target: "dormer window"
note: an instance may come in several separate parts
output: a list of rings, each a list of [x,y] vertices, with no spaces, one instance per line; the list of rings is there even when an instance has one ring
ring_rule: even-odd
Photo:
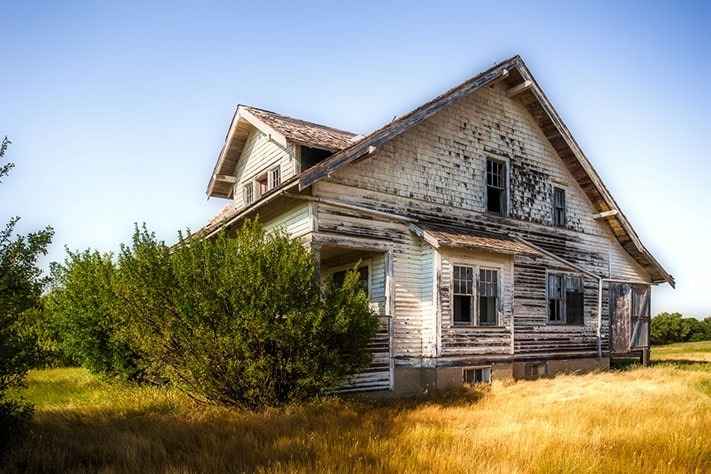
[[[281,182],[280,170],[280,166],[275,166],[277,167],[272,168],[269,173],[269,189],[273,189],[279,186]]]
[[[268,177],[267,173],[264,173],[256,178],[255,181],[257,188],[258,196],[260,197],[265,194],[268,190]]]
[[[245,206],[251,204],[254,200],[254,187],[252,182],[248,182],[250,183],[246,183],[243,187],[243,198],[244,204]]]
[[[491,159],[487,159],[486,182],[486,208],[488,212],[502,216],[506,216],[507,192],[507,184],[506,163],[498,160]]]

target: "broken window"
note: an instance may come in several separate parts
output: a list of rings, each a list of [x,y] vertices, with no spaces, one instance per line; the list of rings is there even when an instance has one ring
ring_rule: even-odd
[[[455,265],[453,268],[453,275],[454,323],[472,323],[473,319],[472,315],[473,307],[472,303],[474,295],[474,278],[473,267]]]
[[[369,269],[366,265],[357,269],[358,275],[358,279],[360,287],[367,293],[369,289]],[[345,281],[346,276],[348,271],[351,271],[350,269],[334,272],[332,277],[334,285],[338,288],[342,287]]]
[[[498,271],[485,269],[480,269],[478,286],[479,294],[479,325],[497,325],[498,300]]]
[[[553,222],[555,226],[560,227],[564,227],[566,224],[566,203],[565,190],[560,188],[554,188],[553,195]]]
[[[649,346],[650,301],[650,288],[645,285],[633,285],[631,295],[631,324],[632,328],[631,347],[636,348]]]
[[[243,198],[244,204],[245,206],[250,204],[254,201],[253,183],[249,182],[244,185],[243,190]]]
[[[271,169],[270,171],[269,178],[270,184],[269,189],[273,189],[279,186],[281,182],[280,179],[280,166],[276,166],[276,167]]]
[[[578,276],[574,275],[554,273],[548,274],[547,288],[548,300],[548,321],[551,323],[575,325],[580,325],[584,324],[584,295],[582,278]]]
[[[301,170],[303,171],[309,168],[322,161],[326,158],[332,155],[333,153],[329,151],[305,146],[300,146],[300,152]]]
[[[506,215],[506,204],[507,200],[506,183],[506,164],[500,161],[491,159],[487,159],[487,170],[486,174],[487,194],[487,211],[503,216]]]

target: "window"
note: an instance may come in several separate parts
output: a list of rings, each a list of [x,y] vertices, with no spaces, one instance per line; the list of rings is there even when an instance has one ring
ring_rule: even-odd
[[[548,276],[547,286],[548,300],[548,319],[550,323],[577,325],[582,325],[584,322],[584,299],[582,278],[574,275],[551,273]]]
[[[369,270],[367,266],[362,267],[358,268],[359,283],[362,289],[367,293],[369,288]],[[335,286],[339,288],[343,286],[347,272],[352,269],[343,270],[334,272],[332,277]]]
[[[253,183],[249,182],[251,183],[246,183],[243,188],[243,196],[244,206],[248,205],[252,203],[254,199],[253,187]]]
[[[266,193],[268,189],[268,177],[267,173],[264,173],[256,178],[255,180],[257,187],[258,196],[260,197]]]
[[[480,269],[478,286],[479,306],[479,325],[497,325],[498,287],[498,271],[485,269]]]
[[[506,173],[506,164],[500,161],[491,159],[487,159],[487,170],[486,174],[487,194],[487,211],[503,216],[506,215],[506,204],[507,200],[506,185],[507,178]]]
[[[467,368],[463,369],[463,380],[465,384],[491,383],[491,367],[480,367],[478,368]]]
[[[566,223],[566,205],[565,190],[558,188],[554,188],[553,195],[553,222],[555,226],[560,227],[565,227]]]
[[[650,290],[648,286],[644,285],[633,285],[631,288],[631,322],[632,328],[631,347],[649,347],[649,342],[650,305]]]
[[[537,379],[546,375],[546,364],[539,362],[535,362],[531,363],[526,363],[524,369],[524,375],[527,380]]]
[[[453,268],[453,289],[454,311],[454,323],[472,323],[473,319],[472,315],[473,305],[472,303],[474,295],[474,278],[473,267],[455,265]]]
[[[280,184],[280,167],[278,166],[276,167],[271,169],[269,174],[270,184],[269,189],[273,189],[279,186]]]

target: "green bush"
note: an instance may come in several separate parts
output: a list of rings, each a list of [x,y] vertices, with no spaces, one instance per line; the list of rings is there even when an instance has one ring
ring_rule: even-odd
[[[27,371],[35,362],[37,351],[34,339],[22,333],[20,329],[21,315],[27,310],[36,306],[47,281],[38,265],[39,258],[45,254],[53,236],[53,231],[51,227],[25,235],[16,235],[14,231],[19,218],[14,216],[0,231],[0,455],[10,442],[19,440],[23,430],[27,425],[31,415],[31,407],[19,400],[7,400],[6,395],[8,390],[22,385]],[[6,176],[13,167],[13,162],[0,164],[0,180]],[[10,141],[4,136],[0,141],[0,159],[4,158]]]
[[[681,342],[711,340],[711,318],[700,320],[690,317],[685,318],[679,313],[665,313],[659,314],[652,319],[651,326],[651,342],[654,344],[665,344]]]
[[[69,357],[63,352],[61,344],[61,337],[54,322],[51,317],[51,313],[46,309],[46,302],[42,299],[37,306],[24,311],[21,315],[18,324],[18,330],[19,334],[31,340],[35,345],[37,350],[35,359],[33,365],[36,368],[63,367],[79,365],[77,361]]]
[[[135,352],[119,337],[113,306],[116,302],[112,282],[115,272],[115,265],[110,254],[100,254],[99,252],[87,250],[83,252],[67,252],[67,256],[63,264],[54,264],[52,268],[53,288],[46,298],[46,306],[53,331],[58,334],[59,344],[65,357],[78,362],[83,366],[95,373],[130,380],[140,380],[143,375],[142,367]]]
[[[280,404],[307,398],[328,390],[371,362],[366,343],[374,336],[378,322],[369,307],[367,296],[358,283],[356,274],[351,271],[342,287],[329,284],[322,291],[313,257],[300,241],[289,239],[283,232],[267,235],[257,222],[247,222],[233,238],[222,234],[210,241],[180,237],[178,245],[171,249],[143,228],[134,234],[132,245],[122,247],[113,286],[118,299],[115,306],[125,337],[154,370],[160,370],[174,384],[200,399],[254,407]]]

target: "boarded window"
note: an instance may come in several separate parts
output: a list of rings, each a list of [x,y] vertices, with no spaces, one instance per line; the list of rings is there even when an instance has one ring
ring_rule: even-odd
[[[270,189],[273,189],[279,186],[281,182],[280,169],[279,165],[278,167],[273,168],[270,170],[269,181],[270,181],[269,186]]]
[[[581,276],[551,273],[548,276],[547,288],[548,298],[548,319],[550,323],[576,325],[580,325],[584,324],[584,290]]]
[[[244,205],[247,205],[251,204],[254,200],[254,196],[253,183],[249,182],[251,183],[246,183],[243,188],[243,197]]]
[[[465,384],[470,384],[491,383],[491,367],[481,367],[479,368],[467,368],[463,369],[463,378]]]
[[[506,183],[506,164],[500,161],[491,159],[487,159],[487,171],[486,175],[487,193],[487,211],[503,216],[506,215],[506,204],[507,200]]]
[[[359,283],[361,287],[364,291],[368,292],[369,280],[369,270],[367,266],[357,268]],[[332,277],[335,286],[339,288],[343,286],[347,272],[351,270],[350,269],[334,272]]]
[[[566,224],[566,203],[565,190],[558,188],[554,188],[553,197],[553,217],[554,225],[560,227],[564,227]]]
[[[480,269],[478,286],[479,294],[479,325],[497,325],[498,300],[498,271],[485,269]]]
[[[455,265],[453,268],[453,288],[454,310],[453,318],[455,323],[471,323],[473,320],[473,303],[474,291],[474,277],[473,268],[468,266],[459,266]]]

